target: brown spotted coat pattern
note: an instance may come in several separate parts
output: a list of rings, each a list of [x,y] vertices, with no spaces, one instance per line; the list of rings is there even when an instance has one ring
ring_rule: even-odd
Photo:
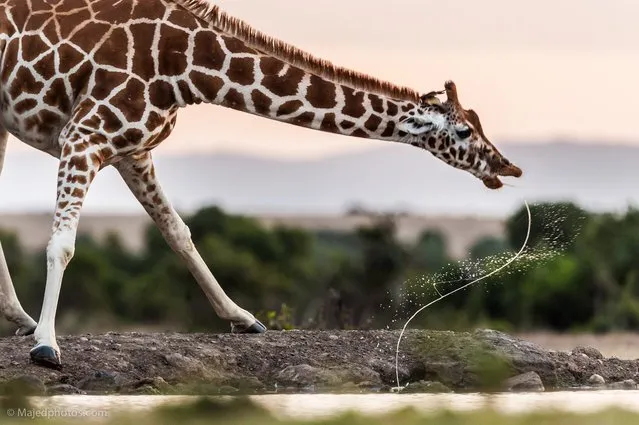
[[[183,258],[219,316],[229,320],[239,329],[254,325],[255,317],[229,300],[193,246],[188,229],[164,195],[154,172],[150,151],[168,137],[174,127],[179,107],[207,102],[304,127],[351,136],[409,143],[424,147],[452,165],[482,176],[495,172],[488,158],[499,154],[485,142],[479,150],[459,141],[453,129],[472,125],[470,118],[452,103],[446,107],[416,100],[411,91],[337,68],[314,73],[304,68],[304,61],[289,63],[274,51],[268,53],[268,45],[280,46],[225,17],[226,32],[207,19],[212,15],[203,0],[0,0],[0,142],[0,169],[8,132],[27,144],[58,158],[57,201],[51,239],[47,249],[47,281],[41,315],[35,333],[37,355],[39,347],[52,347],[60,361],[54,326],[57,304],[63,273],[74,252],[76,232],[83,201],[96,174],[106,166],[114,164],[131,190],[157,224],[170,245]],[[0,310],[26,333],[36,324],[19,306],[4,263],[0,261]],[[339,83],[338,73],[346,73],[351,85]],[[387,95],[394,92],[407,95],[402,100]],[[318,72],[324,62],[315,61],[313,67]],[[292,59],[298,52],[293,48],[286,50]],[[479,129],[473,129],[474,140],[479,140]],[[379,93],[362,87],[379,87]],[[335,74],[335,82],[326,76]]]

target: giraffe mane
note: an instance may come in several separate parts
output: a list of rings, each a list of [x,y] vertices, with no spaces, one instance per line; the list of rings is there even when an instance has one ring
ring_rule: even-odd
[[[172,0],[177,4],[181,6],[201,19],[206,21],[223,32],[241,40],[248,46],[262,53],[271,55],[290,64],[339,84],[343,84],[353,88],[363,90],[397,99],[419,102],[420,93],[410,88],[399,86],[390,82],[382,80],[360,72],[336,65],[325,59],[319,58],[303,50],[283,41],[265,34],[238,18],[229,15],[208,0]]]

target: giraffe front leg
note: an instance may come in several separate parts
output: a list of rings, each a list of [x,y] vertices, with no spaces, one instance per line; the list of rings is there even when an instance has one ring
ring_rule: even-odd
[[[47,274],[45,291],[40,318],[34,333],[36,345],[30,352],[30,356],[33,362],[50,367],[59,368],[61,364],[59,347],[56,340],[55,327],[56,310],[64,272],[74,253],[76,234],[81,208],[90,185],[101,165],[101,157],[98,153],[99,144],[92,140],[89,145],[87,139],[73,142],[68,142],[63,145],[63,155],[60,161],[58,177],[56,209],[51,237],[46,250],[47,266]]]
[[[32,334],[36,326],[36,322],[25,312],[18,299],[13,285],[1,243],[0,244],[0,313],[8,320],[16,324],[18,328],[15,335],[27,335]],[[8,132],[4,129],[0,127],[0,173],[1,175],[4,162],[4,157],[8,139]]]
[[[188,228],[171,205],[162,190],[155,173],[151,155],[148,153],[138,158],[126,158],[115,165],[128,187],[154,221],[170,246],[185,262],[190,271],[203,290],[218,316],[231,322],[231,328],[233,333],[262,333],[266,331],[266,327],[249,312],[241,308],[231,300],[221,287],[209,269],[192,242],[190,232]]]

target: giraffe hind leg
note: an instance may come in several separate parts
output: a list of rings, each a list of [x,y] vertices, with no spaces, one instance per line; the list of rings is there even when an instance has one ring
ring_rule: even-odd
[[[191,239],[190,232],[188,228],[173,208],[163,192],[155,173],[151,155],[147,153],[143,158],[126,158],[114,165],[129,188],[156,224],[173,251],[180,255],[196,280],[200,285],[218,316],[231,322],[231,332],[236,333],[262,333],[266,332],[266,327],[251,314],[234,303],[223,290],[199,254]]]
[[[0,244],[0,313],[8,320],[16,324],[18,327],[15,334],[20,336],[29,335],[33,333],[37,325],[35,321],[25,312],[18,299],[13,285],[1,243]],[[8,139],[8,135],[7,131],[0,127],[0,175],[1,175],[4,162],[4,157]]]

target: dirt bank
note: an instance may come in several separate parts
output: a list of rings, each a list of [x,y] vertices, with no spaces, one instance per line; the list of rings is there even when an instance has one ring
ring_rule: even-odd
[[[612,332],[604,334],[582,333],[561,333],[537,331],[536,332],[517,334],[518,337],[535,343],[546,348],[556,350],[570,350],[577,346],[595,346],[605,357],[618,357],[622,359],[639,359],[639,333],[633,332]]]
[[[394,356],[398,331],[271,331],[264,335],[149,333],[112,333],[93,335],[59,337],[63,364],[62,371],[47,369],[29,363],[28,352],[33,342],[32,338],[14,337],[0,339],[0,377],[5,393],[20,386],[36,393],[147,393],[258,393],[296,391],[388,391],[396,385]],[[402,342],[399,373],[402,384],[410,383],[408,391],[462,391],[519,389],[536,391],[594,386],[616,388],[636,388],[639,361],[604,357],[594,348],[578,348],[569,352],[549,351],[529,342],[496,331],[482,330],[471,333],[409,331]]]

